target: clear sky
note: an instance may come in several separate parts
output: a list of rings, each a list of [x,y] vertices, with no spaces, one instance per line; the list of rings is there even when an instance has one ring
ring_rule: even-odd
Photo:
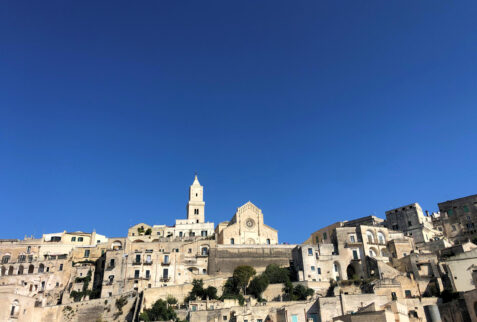
[[[468,1],[164,1],[25,1],[5,0],[0,5],[0,238],[15,238],[65,230],[95,231],[110,236],[126,236],[128,227],[138,222],[173,225],[175,219],[185,218],[188,190],[196,170],[205,189],[206,219],[217,223],[231,219],[237,207],[250,200],[263,210],[265,223],[279,230],[279,241],[302,242],[315,230],[333,222],[373,214],[383,217],[386,210],[417,201],[429,211],[436,211],[438,202],[477,193],[477,1]]]

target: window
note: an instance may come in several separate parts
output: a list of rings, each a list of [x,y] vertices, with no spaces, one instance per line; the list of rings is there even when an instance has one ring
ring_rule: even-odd
[[[315,271],[315,266],[311,266],[311,270],[314,271]]]
[[[225,314],[223,317],[223,321],[227,321],[227,316]]]
[[[316,236],[315,241],[317,243],[319,243],[319,236]]]
[[[201,253],[204,257],[205,256],[208,255],[208,251],[207,247],[203,247]]]
[[[146,270],[146,278],[149,279],[150,277],[150,270]]]
[[[63,269],[63,264],[60,264],[59,267],[59,271],[62,271]]]
[[[83,237],[78,237],[78,242],[82,242],[83,241]]]
[[[141,259],[141,255],[140,254],[136,254],[135,261],[136,263],[140,263]]]
[[[194,237],[195,236],[195,232],[190,232],[190,237]]]
[[[134,278],[139,278],[140,272],[139,270],[135,270],[134,274]]]
[[[403,254],[404,257],[408,255],[407,254],[405,251]]]
[[[334,271],[337,272],[338,272],[338,265],[336,264],[334,264]]]
[[[90,255],[90,250],[85,250],[84,255],[85,258],[88,258]]]
[[[408,226],[412,226],[412,225],[411,221],[408,221]]]
[[[313,249],[312,248],[308,248],[308,255],[311,256],[313,255]]]
[[[207,272],[206,268],[205,270],[204,268],[202,271],[203,274],[206,274]]]
[[[9,262],[10,258],[10,255],[6,255],[2,257],[2,263],[4,263],[4,264]]]
[[[319,266],[317,269],[318,274],[322,275],[321,274],[321,269]]]
[[[31,251],[31,246],[28,246],[27,249],[27,253],[28,255]]]
[[[465,213],[466,211],[466,213],[470,211],[469,210],[468,206],[464,206],[463,208]]]
[[[405,290],[405,297],[407,298],[411,298],[412,296],[411,291],[409,290]]]
[[[76,237],[72,237],[71,240],[71,242],[75,242],[76,241]]]
[[[183,237],[183,232],[181,232],[183,231],[179,232],[179,237]]]
[[[399,226],[397,224],[393,224],[392,226],[392,230],[399,230]]]
[[[163,270],[163,278],[167,279],[168,277],[168,269],[166,268],[164,269]]]
[[[201,231],[201,235],[202,237],[206,237],[207,235],[207,231]]]
[[[350,241],[354,243],[355,241],[355,236],[354,235],[350,235]]]
[[[368,230],[366,233],[367,239],[369,244],[370,243],[374,243],[374,234],[370,231]]]
[[[234,245],[234,238],[231,238],[230,240],[230,244]]]
[[[325,233],[327,232],[323,233],[323,240],[326,240],[327,238],[327,233]]]
[[[449,216],[453,215],[453,211],[454,210],[450,209],[447,211],[448,216]]]
[[[188,250],[189,255],[191,252],[192,254],[192,249],[190,247]]]
[[[169,263],[169,255],[164,255],[164,263],[167,264]]]
[[[197,215],[199,214],[199,209],[194,209],[194,214]]]
[[[378,232],[377,237],[378,235],[378,240],[380,244],[385,244],[385,237],[383,233],[382,232]]]
[[[267,239],[266,242],[269,246],[271,243],[270,239]]]
[[[354,249],[353,248],[352,254],[353,252],[353,258],[354,260],[358,260],[359,259],[358,250]]]

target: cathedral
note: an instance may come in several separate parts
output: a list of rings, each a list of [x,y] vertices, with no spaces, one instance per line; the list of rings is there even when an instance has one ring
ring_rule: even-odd
[[[237,211],[230,222],[223,222],[218,225],[215,230],[216,239],[218,244],[226,244],[230,245],[239,244],[246,244],[250,245],[257,244],[278,244],[278,231],[264,224],[263,214],[261,210],[249,201],[245,204],[237,209]]]

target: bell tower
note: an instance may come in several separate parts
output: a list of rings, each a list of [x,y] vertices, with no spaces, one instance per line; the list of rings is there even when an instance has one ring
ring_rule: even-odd
[[[201,186],[198,180],[197,175],[195,175],[194,183],[190,186],[189,195],[189,201],[187,205],[187,219],[192,220],[197,223],[204,223],[205,219],[204,208],[205,210],[205,203],[203,200],[203,186]]]

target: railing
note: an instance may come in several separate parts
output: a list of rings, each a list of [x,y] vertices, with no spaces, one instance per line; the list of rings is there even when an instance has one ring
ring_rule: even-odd
[[[162,261],[162,265],[165,266],[166,266],[170,265],[170,261]]]
[[[133,261],[132,265],[141,265],[141,261]]]
[[[147,265],[152,265],[153,263],[153,262],[151,259],[150,261],[146,261],[142,264]]]
[[[162,282],[169,282],[170,280],[170,278],[168,277],[161,277],[160,280]]]

